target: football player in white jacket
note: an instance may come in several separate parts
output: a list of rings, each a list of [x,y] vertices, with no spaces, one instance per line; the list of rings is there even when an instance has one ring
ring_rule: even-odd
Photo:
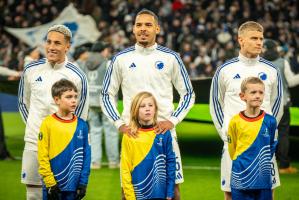
[[[65,25],[54,25],[48,30],[46,42],[45,46],[46,58],[28,64],[25,68],[19,86],[19,110],[23,119],[26,124],[25,135],[25,144],[22,161],[22,167],[21,182],[26,184],[26,192],[27,200],[33,200],[42,199],[42,186],[41,179],[38,173],[37,146],[38,134],[42,120],[48,115],[56,112],[58,109],[51,95],[51,86],[57,81],[63,78],[70,80],[78,87],[78,96],[79,104],[75,112],[76,115],[86,120],[88,109],[88,84],[85,74],[77,67],[67,60],[66,54],[70,48],[71,32]]]
[[[177,167],[176,176],[176,184],[183,183],[183,175],[179,148],[176,139],[175,127],[185,116],[194,104],[195,96],[187,71],[179,55],[175,52],[169,49],[156,44],[156,35],[160,32],[160,28],[157,16],[151,11],[144,9],[139,12],[136,17],[133,32],[137,41],[136,45],[120,52],[113,57],[104,79],[102,94],[101,104],[103,112],[112,120],[120,132],[136,137],[128,128],[131,101],[136,94],[142,91],[147,91],[153,94],[157,100],[159,109],[158,114],[158,125],[156,128],[156,133],[164,133],[168,130],[171,130],[174,143],[174,150],[176,154]],[[117,110],[114,100],[119,91],[120,85],[122,90],[124,110],[121,117]],[[178,92],[180,96],[179,106],[174,111],[173,99],[173,85]],[[179,187],[176,185],[175,199],[179,199]]]
[[[263,44],[263,27],[259,24],[252,21],[248,21],[241,25],[238,31],[238,41],[240,45],[240,49],[239,56],[226,62],[221,66],[219,66],[213,78],[210,93],[210,112],[214,123],[218,132],[224,143],[221,162],[221,188],[225,193],[225,199],[231,199],[230,179],[232,162],[229,156],[227,138],[226,138],[229,121],[234,115],[245,109],[245,104],[239,97],[241,81],[250,76],[258,77],[265,83],[265,97],[261,108],[275,117],[278,123],[283,113],[283,105],[282,96],[283,94],[281,77],[278,69],[270,62],[264,59],[259,56],[262,50]],[[275,155],[272,161],[273,168],[272,172],[272,189],[280,185],[280,182]]]

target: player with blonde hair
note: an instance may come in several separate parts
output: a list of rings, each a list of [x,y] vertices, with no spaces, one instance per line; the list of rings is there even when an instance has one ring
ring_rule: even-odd
[[[264,59],[259,56],[262,50],[264,37],[263,36],[263,28],[259,23],[252,21],[248,21],[240,26],[238,33],[238,40],[240,47],[239,56],[230,60],[219,66],[213,78],[210,93],[210,112],[215,126],[224,143],[221,161],[221,188],[225,193],[225,199],[231,199],[231,193],[230,182],[232,161],[231,160],[228,151],[228,144],[226,134],[229,122],[234,115],[245,109],[246,105],[239,97],[241,82],[246,78],[251,76],[260,78],[265,85],[265,95],[263,103],[261,107],[265,112],[274,116],[278,122],[279,122],[283,113],[283,103],[282,99],[283,93],[281,77],[278,69],[270,62]],[[273,171],[272,182],[272,189],[280,185],[280,182],[275,155],[272,160]]]

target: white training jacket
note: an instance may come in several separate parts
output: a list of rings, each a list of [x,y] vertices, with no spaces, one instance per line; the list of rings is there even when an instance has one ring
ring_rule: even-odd
[[[226,133],[230,120],[233,116],[241,111],[245,110],[246,106],[245,102],[242,101],[239,96],[241,83],[244,79],[251,76],[258,77],[265,83],[265,95],[263,103],[261,107],[264,110],[275,117],[278,123],[282,117],[283,111],[283,102],[282,98],[283,92],[282,82],[279,70],[271,62],[259,57],[251,59],[244,56],[240,53],[239,56],[228,61],[218,68],[213,78],[210,93],[210,114],[218,132],[223,141],[226,141]]]
[[[130,110],[131,102],[135,95],[143,91],[147,91],[153,94],[157,101],[159,110],[158,111],[158,120],[170,120],[175,126],[183,119],[194,104],[195,96],[188,74],[180,57],[177,53],[167,48],[155,44],[149,48],[144,48],[136,44],[136,45],[126,49],[120,52],[113,57],[110,65],[105,75],[102,92],[101,105],[102,109],[111,121],[112,120],[117,128],[124,124],[128,124],[129,122]],[[123,103],[124,109],[121,117],[116,108],[114,99],[118,92],[121,85],[122,95],[123,93]],[[173,85],[180,95],[179,105],[174,112],[173,97]]]
[[[37,151],[37,141],[41,123],[45,117],[53,113],[57,112],[58,108],[53,99],[51,93],[51,86],[57,81],[63,78],[70,80],[75,84],[78,90],[78,105],[75,112],[76,115],[86,120],[88,112],[88,83],[85,74],[81,70],[66,59],[62,64],[56,64],[53,68],[45,58],[31,63],[26,66],[20,81],[18,96],[19,100],[18,105],[21,115],[26,125],[25,134],[26,149],[29,150]]]

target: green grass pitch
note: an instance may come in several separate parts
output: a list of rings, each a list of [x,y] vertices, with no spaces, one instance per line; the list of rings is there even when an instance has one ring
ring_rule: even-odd
[[[209,124],[189,122],[182,122],[177,128],[178,138],[183,160],[184,175],[185,181],[181,186],[181,200],[195,200],[199,199],[208,200],[214,200],[223,199],[223,194],[220,189],[219,180],[220,173],[219,169],[220,163],[220,158],[222,142],[219,138],[213,125]],[[88,187],[87,192],[86,200],[120,200],[119,169],[110,170],[105,166],[99,170],[92,170]],[[21,200],[25,199],[25,187],[20,183],[21,165],[21,159],[14,161],[0,161],[0,199],[17,200]],[[4,123],[7,142],[8,147],[13,156],[17,157],[21,157],[24,144],[23,139],[24,129],[24,125],[18,113],[3,113]],[[299,199],[298,194],[299,182],[299,174],[294,175],[281,175],[281,186],[275,192],[275,200],[294,200]],[[299,162],[293,162],[293,165],[299,167]]]

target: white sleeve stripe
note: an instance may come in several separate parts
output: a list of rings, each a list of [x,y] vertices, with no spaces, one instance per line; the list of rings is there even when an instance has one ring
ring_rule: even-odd
[[[116,121],[119,119],[121,118],[115,113],[115,112],[111,104],[111,102],[109,98],[109,95],[105,94],[104,93],[103,98],[104,106],[107,112],[115,122]]]
[[[84,103],[82,106],[83,100],[85,103],[86,95],[86,91],[83,89],[87,87],[83,85],[85,84],[84,83],[81,76],[76,72],[75,71],[71,65],[68,64],[70,63],[67,63],[66,68],[67,68],[75,72],[80,78],[82,82],[81,94],[80,101],[80,102],[75,111],[75,113],[79,118],[82,112],[83,107]]]
[[[18,101],[19,112],[20,111],[25,122],[27,122],[28,115],[28,111],[25,104],[23,102],[23,75],[20,81],[18,95],[19,99],[18,97],[19,100]]]
[[[213,106],[215,114],[216,114],[216,119],[217,117],[218,122],[222,128],[223,121],[223,118],[221,117],[222,111],[219,103],[219,101],[217,105],[217,102],[218,90],[214,88],[216,88],[216,83],[214,83],[213,86],[213,95],[214,93],[213,100],[213,105],[215,106]]]
[[[30,63],[25,66],[23,74],[27,69],[29,69],[31,67],[36,66],[42,64],[43,64],[47,61],[46,60],[44,57],[43,59],[39,59],[41,60],[34,61]]]
[[[104,107],[111,118],[115,121],[119,119],[120,118],[117,113],[114,109],[111,103],[111,99],[110,101],[109,96],[107,89],[108,91],[108,86],[106,91],[105,93],[103,89],[102,91],[102,95],[104,97],[102,98],[104,105]],[[107,77],[111,77],[107,79],[105,83],[107,83],[107,85],[110,85],[112,71],[113,69],[112,64],[114,63],[115,59],[111,62],[111,66],[110,64],[108,71],[106,73]]]
[[[82,83],[81,94],[79,106],[76,109],[75,113],[79,118],[81,115],[86,101],[87,91],[87,80],[84,74],[75,66],[71,63],[68,62],[66,66],[66,68],[70,69],[71,70],[77,74],[81,80]]]
[[[187,107],[190,103],[191,97],[192,97],[192,93],[186,93],[188,94],[184,95],[184,102],[188,102],[186,104]],[[178,117],[178,115],[183,111],[181,110],[188,108],[186,107],[181,106],[178,110],[177,108],[177,111],[172,114],[172,116]],[[182,104],[183,106],[183,103]]]
[[[111,61],[107,71],[104,78],[104,82],[103,80],[104,85],[103,90],[107,91],[110,84],[110,81],[112,72],[110,73],[107,73],[109,70],[110,68],[111,72],[112,70],[113,64],[118,56],[125,53],[135,50],[135,48],[133,47],[129,47],[131,48],[128,48],[118,53],[114,56],[113,57]]]
[[[135,48],[136,47],[132,46],[120,52],[114,56],[109,66],[104,78],[104,83],[103,81],[104,86],[102,92],[102,99],[104,107],[106,110],[109,116],[115,121],[119,119],[120,119],[120,117],[117,113],[115,109],[113,107],[111,103],[111,101],[109,97],[108,90],[109,87],[111,82],[111,76],[113,69],[113,65],[115,61],[118,56],[135,50]]]
[[[183,78],[184,82],[187,92],[187,94],[185,96],[187,96],[187,99],[184,97],[184,102],[182,103],[180,108],[177,108],[177,111],[174,113],[172,114],[176,117],[178,117],[178,116],[183,110],[187,109],[190,104],[191,99],[192,95],[193,92],[192,87],[190,84],[189,77],[185,67],[182,62],[182,61],[179,56],[175,53],[173,52],[174,55],[178,62],[180,67],[180,71]]]
[[[221,127],[222,127],[224,115],[219,101],[218,98],[218,80],[220,72],[222,69],[230,64],[240,61],[239,60],[238,58],[234,58],[226,62],[218,68],[215,75],[213,79],[213,86],[212,90],[213,96],[213,105],[214,111],[216,115],[217,120]]]
[[[214,103],[214,107],[217,109],[218,113],[221,123],[222,125],[224,116],[219,100],[218,99],[219,94],[218,96],[218,83],[219,73],[218,73],[214,80],[215,80],[216,84],[213,85],[214,91],[214,95],[215,93],[213,101]]]
[[[277,75],[278,81],[277,90],[278,92],[277,97],[274,103],[272,108],[272,112],[275,117],[277,117],[279,111],[282,98],[282,82],[281,78],[280,73],[276,66],[272,65],[274,64],[262,58],[261,57],[259,61],[273,68],[277,71]]]
[[[18,93],[18,107],[21,114],[25,122],[27,122],[28,114],[28,110],[23,100],[24,96],[24,76],[27,70],[32,67],[40,65],[45,63],[45,59],[40,59],[40,60],[29,63],[24,69],[22,77],[19,84]]]
[[[82,73],[77,67],[70,63],[67,63],[66,67],[70,69],[74,72],[80,77],[82,84],[81,93],[80,102],[77,108],[76,109],[75,113],[79,118],[81,115],[86,101],[87,89],[87,83],[86,79],[85,74]]]
[[[115,121],[118,119],[119,119],[119,117],[113,109],[112,105],[110,104],[108,103],[110,103],[108,92],[104,92],[106,91],[108,90],[108,86],[106,90],[104,91],[104,88],[102,91],[102,99],[104,106],[104,107],[111,118]],[[111,77],[112,71],[112,64],[113,64],[115,60],[114,58],[110,65],[105,75],[105,77]],[[111,79],[109,78],[105,80],[104,81],[104,85],[107,84],[105,85],[110,85],[110,83]]]
[[[158,45],[157,50],[174,55],[176,59],[179,64],[181,74],[183,78],[185,87],[186,87],[187,93],[188,94],[185,94],[183,101],[179,108],[177,108],[175,112],[171,115],[177,117],[178,117],[178,115],[190,105],[190,103],[192,95],[193,92],[192,87],[190,84],[189,77],[185,67],[184,66],[180,58],[179,58],[178,54],[171,50],[167,48],[160,46],[159,47]]]
[[[276,118],[277,116],[279,111],[282,98],[282,93],[281,95],[282,91],[281,92],[282,88],[282,82],[281,77],[279,72],[277,72],[278,82],[277,88],[278,90],[278,96],[276,100],[272,109],[273,114]]]

